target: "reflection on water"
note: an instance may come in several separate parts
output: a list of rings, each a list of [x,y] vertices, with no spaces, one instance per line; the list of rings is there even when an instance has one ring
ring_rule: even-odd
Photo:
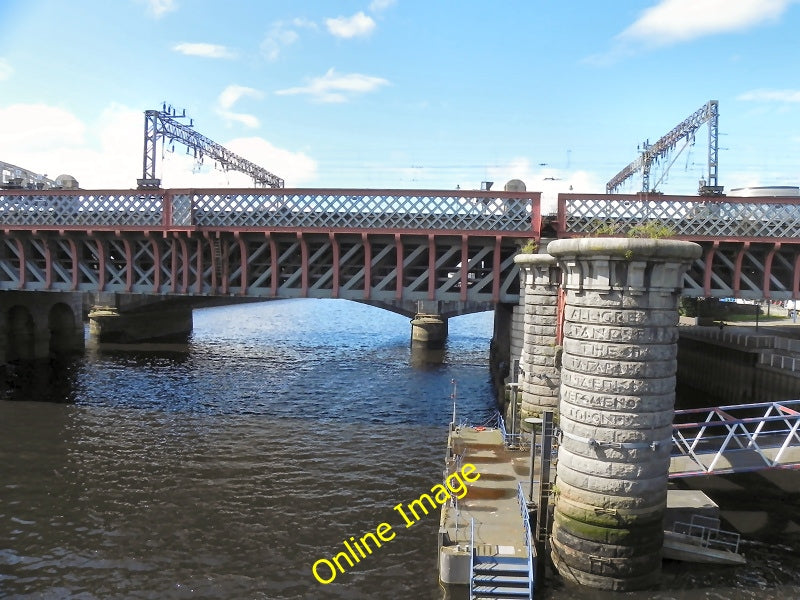
[[[433,353],[410,352],[408,318],[351,302],[305,300],[244,305],[195,311],[195,331],[188,345],[89,348],[73,362],[12,370],[6,378],[8,402],[0,403],[0,597],[20,599],[193,598],[413,598],[442,599],[436,572],[437,515],[429,515],[411,528],[403,528],[391,506],[417,497],[441,477],[447,423],[452,413],[452,380],[456,380],[459,419],[477,420],[493,407],[486,362],[492,321],[490,313],[451,319],[447,348]],[[608,598],[646,599],[800,598],[797,570],[800,555],[797,479],[722,478],[746,491],[738,494],[721,484],[708,492],[743,524],[763,513],[778,515],[769,528],[746,535],[747,568],[733,569],[666,564],[663,589],[632,594],[606,594],[568,589],[553,577],[539,596],[553,600]],[[310,565],[339,551],[343,541],[386,521],[396,525],[397,537],[324,587],[313,579]],[[456,590],[452,597],[465,598],[465,590]]]
[[[441,477],[446,430],[452,412],[451,379],[459,381],[459,415],[472,421],[490,412],[492,399],[486,364],[491,314],[471,315],[452,320],[450,342],[445,352],[422,356],[409,351],[409,319],[352,302],[307,300],[196,310],[195,331],[189,345],[89,346],[85,355],[68,366],[68,384],[47,385],[58,366],[40,365],[38,373],[13,373],[7,395],[20,401],[0,403],[0,462],[3,466],[0,500],[0,598],[440,598],[436,569],[437,516],[432,514],[325,587],[316,582],[310,570],[314,561],[340,551],[342,541],[395,518],[392,505],[417,497]],[[29,402],[25,398],[67,402],[56,404]]]

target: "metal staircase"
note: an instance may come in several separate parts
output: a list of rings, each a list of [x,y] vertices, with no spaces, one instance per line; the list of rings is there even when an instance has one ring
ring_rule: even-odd
[[[498,599],[528,599],[532,597],[530,594],[531,584],[529,577],[529,563],[528,558],[499,556],[475,556],[472,572],[471,587],[471,600]]]
[[[527,556],[510,556],[496,554],[497,546],[485,544],[476,544],[475,535],[475,520],[471,521],[470,536],[471,555],[470,560],[470,600],[498,599],[502,600],[523,599],[533,600],[535,584],[534,558],[535,554],[528,510],[521,484],[519,482],[517,486],[523,537],[523,546],[527,551]]]

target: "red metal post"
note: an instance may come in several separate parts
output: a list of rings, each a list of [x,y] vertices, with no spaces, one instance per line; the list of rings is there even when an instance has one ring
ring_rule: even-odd
[[[763,283],[763,292],[765,300],[770,298],[770,286],[771,268],[775,253],[781,248],[781,242],[776,242],[766,256],[764,264]]]
[[[435,236],[432,234],[428,234],[428,300],[432,301],[435,300],[436,294],[436,251]]]
[[[364,252],[364,299],[369,300],[371,296],[371,286],[372,278],[371,274],[372,258],[372,250],[370,241],[367,233],[362,233],[361,235]]]
[[[234,236],[238,243],[239,248],[240,260],[240,295],[246,296],[248,292],[248,276],[249,258],[247,252],[247,246],[245,242],[240,236],[239,232],[235,232]]]
[[[495,239],[493,262],[492,300],[495,304],[499,302],[500,288],[501,264],[501,247],[502,237],[496,234]]]
[[[403,282],[404,284],[403,265],[404,257],[402,241],[400,234],[395,234],[396,262],[396,299],[402,300],[403,296]]]
[[[52,285],[52,250],[50,240],[48,237],[41,236],[40,240],[44,248],[45,270],[45,289],[50,289]]]
[[[277,292],[279,283],[279,277],[278,252],[276,240],[268,233],[266,234],[270,247],[270,251],[271,289],[271,294],[273,298],[277,296]]]
[[[714,255],[719,246],[719,242],[715,241],[710,248],[706,252],[705,259],[704,282],[703,280],[704,297],[711,297],[711,291],[712,271]]]
[[[462,302],[466,302],[468,297],[468,284],[469,262],[469,239],[466,234],[462,234],[461,239],[461,262],[460,285],[460,299]]]
[[[26,278],[26,256],[24,246],[19,238],[15,237],[13,239],[17,248],[19,262],[18,289],[24,289]]]
[[[125,268],[126,274],[126,292],[130,293],[132,291],[133,283],[134,259],[130,241],[124,237],[121,238],[125,252],[126,264]],[[120,232],[117,232],[117,236],[120,237]]]
[[[334,233],[330,231],[329,236],[329,240],[331,245],[332,251],[332,298],[339,298],[340,278],[340,248]]]
[[[296,235],[300,245],[301,253],[301,294],[303,298],[308,297],[309,279],[309,259],[307,242],[302,232],[298,231]]]
[[[734,296],[738,297],[740,289],[741,277],[741,271],[743,259],[746,252],[749,248],[751,242],[743,242],[742,246],[736,258],[735,263],[733,285]]]

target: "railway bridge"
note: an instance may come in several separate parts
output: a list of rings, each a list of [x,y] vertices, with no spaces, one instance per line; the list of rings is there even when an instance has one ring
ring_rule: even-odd
[[[613,235],[659,235],[701,243],[703,252],[684,277],[684,296],[795,299],[800,295],[800,198],[739,198],[691,196],[561,194],[556,215],[542,215],[539,192],[513,191],[319,189],[3,190],[0,194],[0,298],[7,347],[18,347],[8,355],[42,354],[63,343],[52,340],[80,326],[79,297],[87,293],[101,294],[115,310],[98,316],[99,320],[124,313],[147,313],[134,327],[163,331],[167,323],[186,328],[185,315],[192,305],[280,298],[342,298],[374,305],[413,317],[437,314],[443,323],[450,316],[519,303],[519,270],[513,259],[519,248],[531,242],[541,246],[553,238]],[[160,305],[164,318],[151,309]]]

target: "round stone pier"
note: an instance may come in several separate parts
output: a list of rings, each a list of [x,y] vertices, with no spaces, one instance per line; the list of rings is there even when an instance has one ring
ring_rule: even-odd
[[[678,301],[684,274],[692,260],[700,256],[702,247],[694,243],[668,240],[601,238],[585,238],[550,242],[548,252],[557,258],[563,271],[566,296],[559,412],[563,435],[557,470],[557,489],[552,540],[552,559],[560,574],[569,581],[599,589],[623,591],[649,588],[659,582],[663,539],[662,522],[666,501],[674,405],[677,344]]]
[[[519,254],[513,259],[520,268],[520,280],[521,294],[524,293],[524,314],[522,346],[520,361],[521,422],[527,417],[540,416],[543,411],[557,411],[560,377],[559,350],[556,341],[558,291],[559,276],[556,258],[548,254]]]
[[[417,314],[411,322],[411,345],[415,347],[419,347],[431,349],[436,349],[443,348],[447,339],[448,327],[447,319],[440,315],[432,314]]]

